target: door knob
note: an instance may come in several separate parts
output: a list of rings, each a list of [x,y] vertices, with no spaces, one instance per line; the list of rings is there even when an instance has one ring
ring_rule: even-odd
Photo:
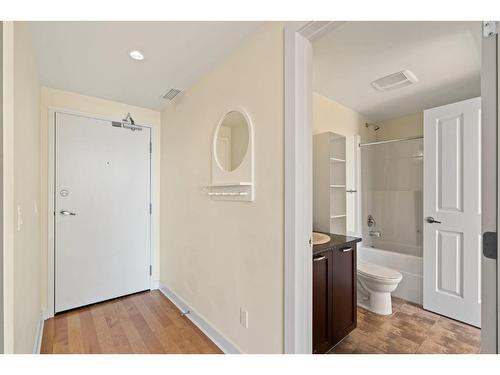
[[[441,221],[438,221],[433,218],[433,217],[430,216],[426,218],[427,223],[434,223],[441,224]]]
[[[71,211],[65,210],[61,210],[60,213],[61,215],[72,216],[76,216],[76,213]]]

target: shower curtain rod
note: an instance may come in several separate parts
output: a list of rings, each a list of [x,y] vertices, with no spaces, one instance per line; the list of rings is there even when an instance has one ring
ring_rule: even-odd
[[[366,143],[361,143],[360,142],[359,147],[374,145],[389,143],[404,141],[414,140],[419,139],[423,139],[423,136],[413,136],[415,137],[400,138],[396,139],[379,141]]]

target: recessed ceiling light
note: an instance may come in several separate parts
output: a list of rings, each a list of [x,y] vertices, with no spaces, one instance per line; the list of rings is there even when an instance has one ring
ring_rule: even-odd
[[[134,50],[129,53],[129,55],[130,57],[135,60],[139,60],[139,61],[144,59],[144,56],[141,51],[137,50]]]

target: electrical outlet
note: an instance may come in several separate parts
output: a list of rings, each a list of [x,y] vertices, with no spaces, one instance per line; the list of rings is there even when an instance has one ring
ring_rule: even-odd
[[[248,322],[249,318],[248,315],[248,311],[240,307],[240,323],[244,328],[248,328]]]

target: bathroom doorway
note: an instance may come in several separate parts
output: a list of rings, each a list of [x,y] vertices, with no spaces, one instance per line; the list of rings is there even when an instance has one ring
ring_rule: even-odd
[[[432,108],[481,95],[481,23],[429,22],[424,25],[420,22],[347,22],[335,24],[331,31],[312,41],[312,86],[313,91],[312,104],[313,134],[320,134],[328,131],[347,136],[349,131],[356,132],[364,143],[405,138],[421,138],[423,134],[423,111]],[[416,67],[409,69],[419,56],[418,44],[427,44],[428,48],[460,53],[463,58],[452,57],[468,66],[450,66],[450,61],[445,61],[444,76],[451,72],[467,72],[468,79],[454,86],[449,82],[440,89],[436,79],[431,79],[433,86],[424,99],[411,96],[412,89],[428,88],[429,71]],[[408,250],[412,247],[420,247],[423,255],[423,208],[423,188],[406,191],[402,188],[399,194],[413,195],[413,201],[407,206],[400,200],[389,198],[388,203],[393,205],[399,215],[406,212],[415,224],[409,231],[413,242],[402,243],[398,237],[400,248]],[[433,337],[430,342],[422,334],[417,343],[426,352],[479,352],[478,331],[471,326],[436,315],[441,325],[434,328],[458,329],[461,333],[453,333],[471,338],[466,347],[459,345],[453,348],[439,347],[439,338]],[[396,268],[405,262],[404,256],[412,256],[415,262],[406,264],[407,281],[413,278],[413,284],[407,285],[408,292],[423,299],[423,258],[415,255],[402,253],[388,249],[380,249],[388,252],[392,259],[383,268]],[[407,229],[408,220],[395,221],[384,229],[385,235],[377,228],[368,228],[368,215],[365,215],[363,197],[366,191],[358,191],[361,203],[361,217],[356,218],[362,225],[358,234],[365,244],[365,232],[374,231],[368,240],[385,241],[391,230],[398,235],[397,226]],[[430,312],[422,308],[421,304],[395,297],[393,316],[411,315],[413,324],[420,323]],[[365,89],[355,84],[362,78],[377,97],[371,104]],[[424,56],[436,56],[427,51],[419,57],[426,69],[435,69]],[[404,177],[408,171],[402,163],[399,174],[393,168],[390,173],[395,179]],[[387,78],[384,83],[401,87],[378,90],[384,82],[376,82],[378,78]],[[379,62],[380,75],[370,74],[370,69]],[[373,260],[378,254],[371,254],[366,250],[364,258]],[[409,314],[407,306],[417,306],[418,310]],[[492,327],[491,320],[487,331],[496,331],[496,321]],[[376,216],[371,214],[377,226],[383,226]],[[380,332],[381,342],[387,342],[389,338]],[[364,324],[367,320],[378,321],[379,317],[373,316],[363,320]],[[496,347],[483,348],[483,352],[496,351]],[[425,156],[417,153],[414,159],[422,161]],[[354,213],[346,207],[346,219]],[[375,41],[388,42],[385,49]],[[495,303],[483,299],[483,307],[486,301],[491,308]],[[319,48],[322,44],[327,54],[322,55]],[[446,92],[454,92],[458,97],[446,96]],[[405,153],[414,147],[400,147]],[[393,112],[385,118],[382,113],[391,111],[390,106]],[[411,285],[419,284],[421,290],[415,290]],[[404,60],[398,60],[396,54],[403,54]],[[361,187],[366,183],[361,172]],[[395,81],[391,74],[399,75],[400,79]],[[352,163],[346,163],[345,169],[352,168]],[[346,190],[356,190],[349,187],[340,185]],[[391,217],[390,212],[384,210],[386,217]],[[383,324],[389,331],[392,324]],[[341,219],[332,214],[329,219]],[[489,279],[495,278],[495,274],[489,273]],[[369,244],[367,250],[376,249]],[[402,100],[394,102],[399,95]],[[475,250],[480,254],[481,246]],[[343,85],[346,76],[349,81]],[[421,30],[416,33],[411,28]],[[335,48],[340,54],[335,56]],[[353,337],[360,334],[352,332]]]

